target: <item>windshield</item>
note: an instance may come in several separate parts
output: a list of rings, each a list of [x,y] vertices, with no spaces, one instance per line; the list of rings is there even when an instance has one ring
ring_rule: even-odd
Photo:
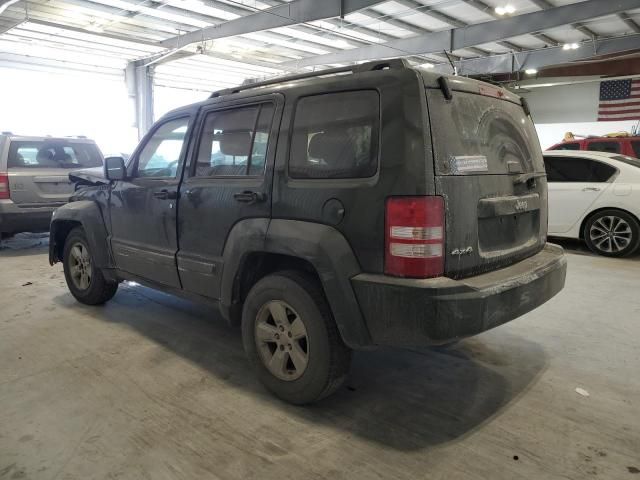
[[[45,140],[41,141],[12,141],[9,149],[8,168],[80,168],[97,167],[102,165],[101,155],[96,145],[92,143],[81,143],[62,140]]]

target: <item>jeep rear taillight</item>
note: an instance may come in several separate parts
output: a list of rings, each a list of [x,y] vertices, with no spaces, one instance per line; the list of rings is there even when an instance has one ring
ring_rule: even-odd
[[[9,199],[10,197],[9,180],[8,174],[6,173],[0,173],[0,199]]]
[[[385,274],[402,277],[422,278],[437,277],[444,273],[445,222],[444,217],[444,199],[440,196],[416,196],[414,197],[390,197],[386,203],[385,232]]]

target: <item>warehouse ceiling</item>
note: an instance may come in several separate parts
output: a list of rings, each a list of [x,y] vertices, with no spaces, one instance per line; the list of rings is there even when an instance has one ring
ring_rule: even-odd
[[[640,0],[401,0],[383,1],[361,0],[150,0],[0,0],[0,65],[43,70],[87,71],[108,76],[120,76],[129,62],[154,66],[155,84],[206,91],[236,85],[248,78],[262,78],[288,72],[342,65],[378,58],[404,56],[414,63],[449,72],[454,68],[461,74],[487,74],[532,69],[640,48]]]

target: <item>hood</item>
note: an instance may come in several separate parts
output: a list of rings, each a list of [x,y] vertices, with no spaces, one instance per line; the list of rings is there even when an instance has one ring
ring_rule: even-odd
[[[100,166],[101,167],[96,167],[77,170],[69,172],[68,176],[71,182],[76,183],[76,186],[81,185],[89,185],[91,186],[110,183],[106,179],[104,173],[104,167]]]

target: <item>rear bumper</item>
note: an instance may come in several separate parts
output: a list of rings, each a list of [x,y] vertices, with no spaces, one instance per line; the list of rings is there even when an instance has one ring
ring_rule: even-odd
[[[10,200],[0,200],[0,232],[5,233],[16,233],[28,231],[31,232],[41,232],[48,231],[52,213],[56,207],[37,207],[31,208],[18,206]]]
[[[562,248],[548,243],[538,254],[505,268],[488,273],[460,280],[444,278],[418,280],[394,278],[382,275],[359,274],[351,280],[374,344],[397,346],[417,346],[444,343],[483,332],[523,315],[549,300],[564,287],[566,272],[566,259]]]

